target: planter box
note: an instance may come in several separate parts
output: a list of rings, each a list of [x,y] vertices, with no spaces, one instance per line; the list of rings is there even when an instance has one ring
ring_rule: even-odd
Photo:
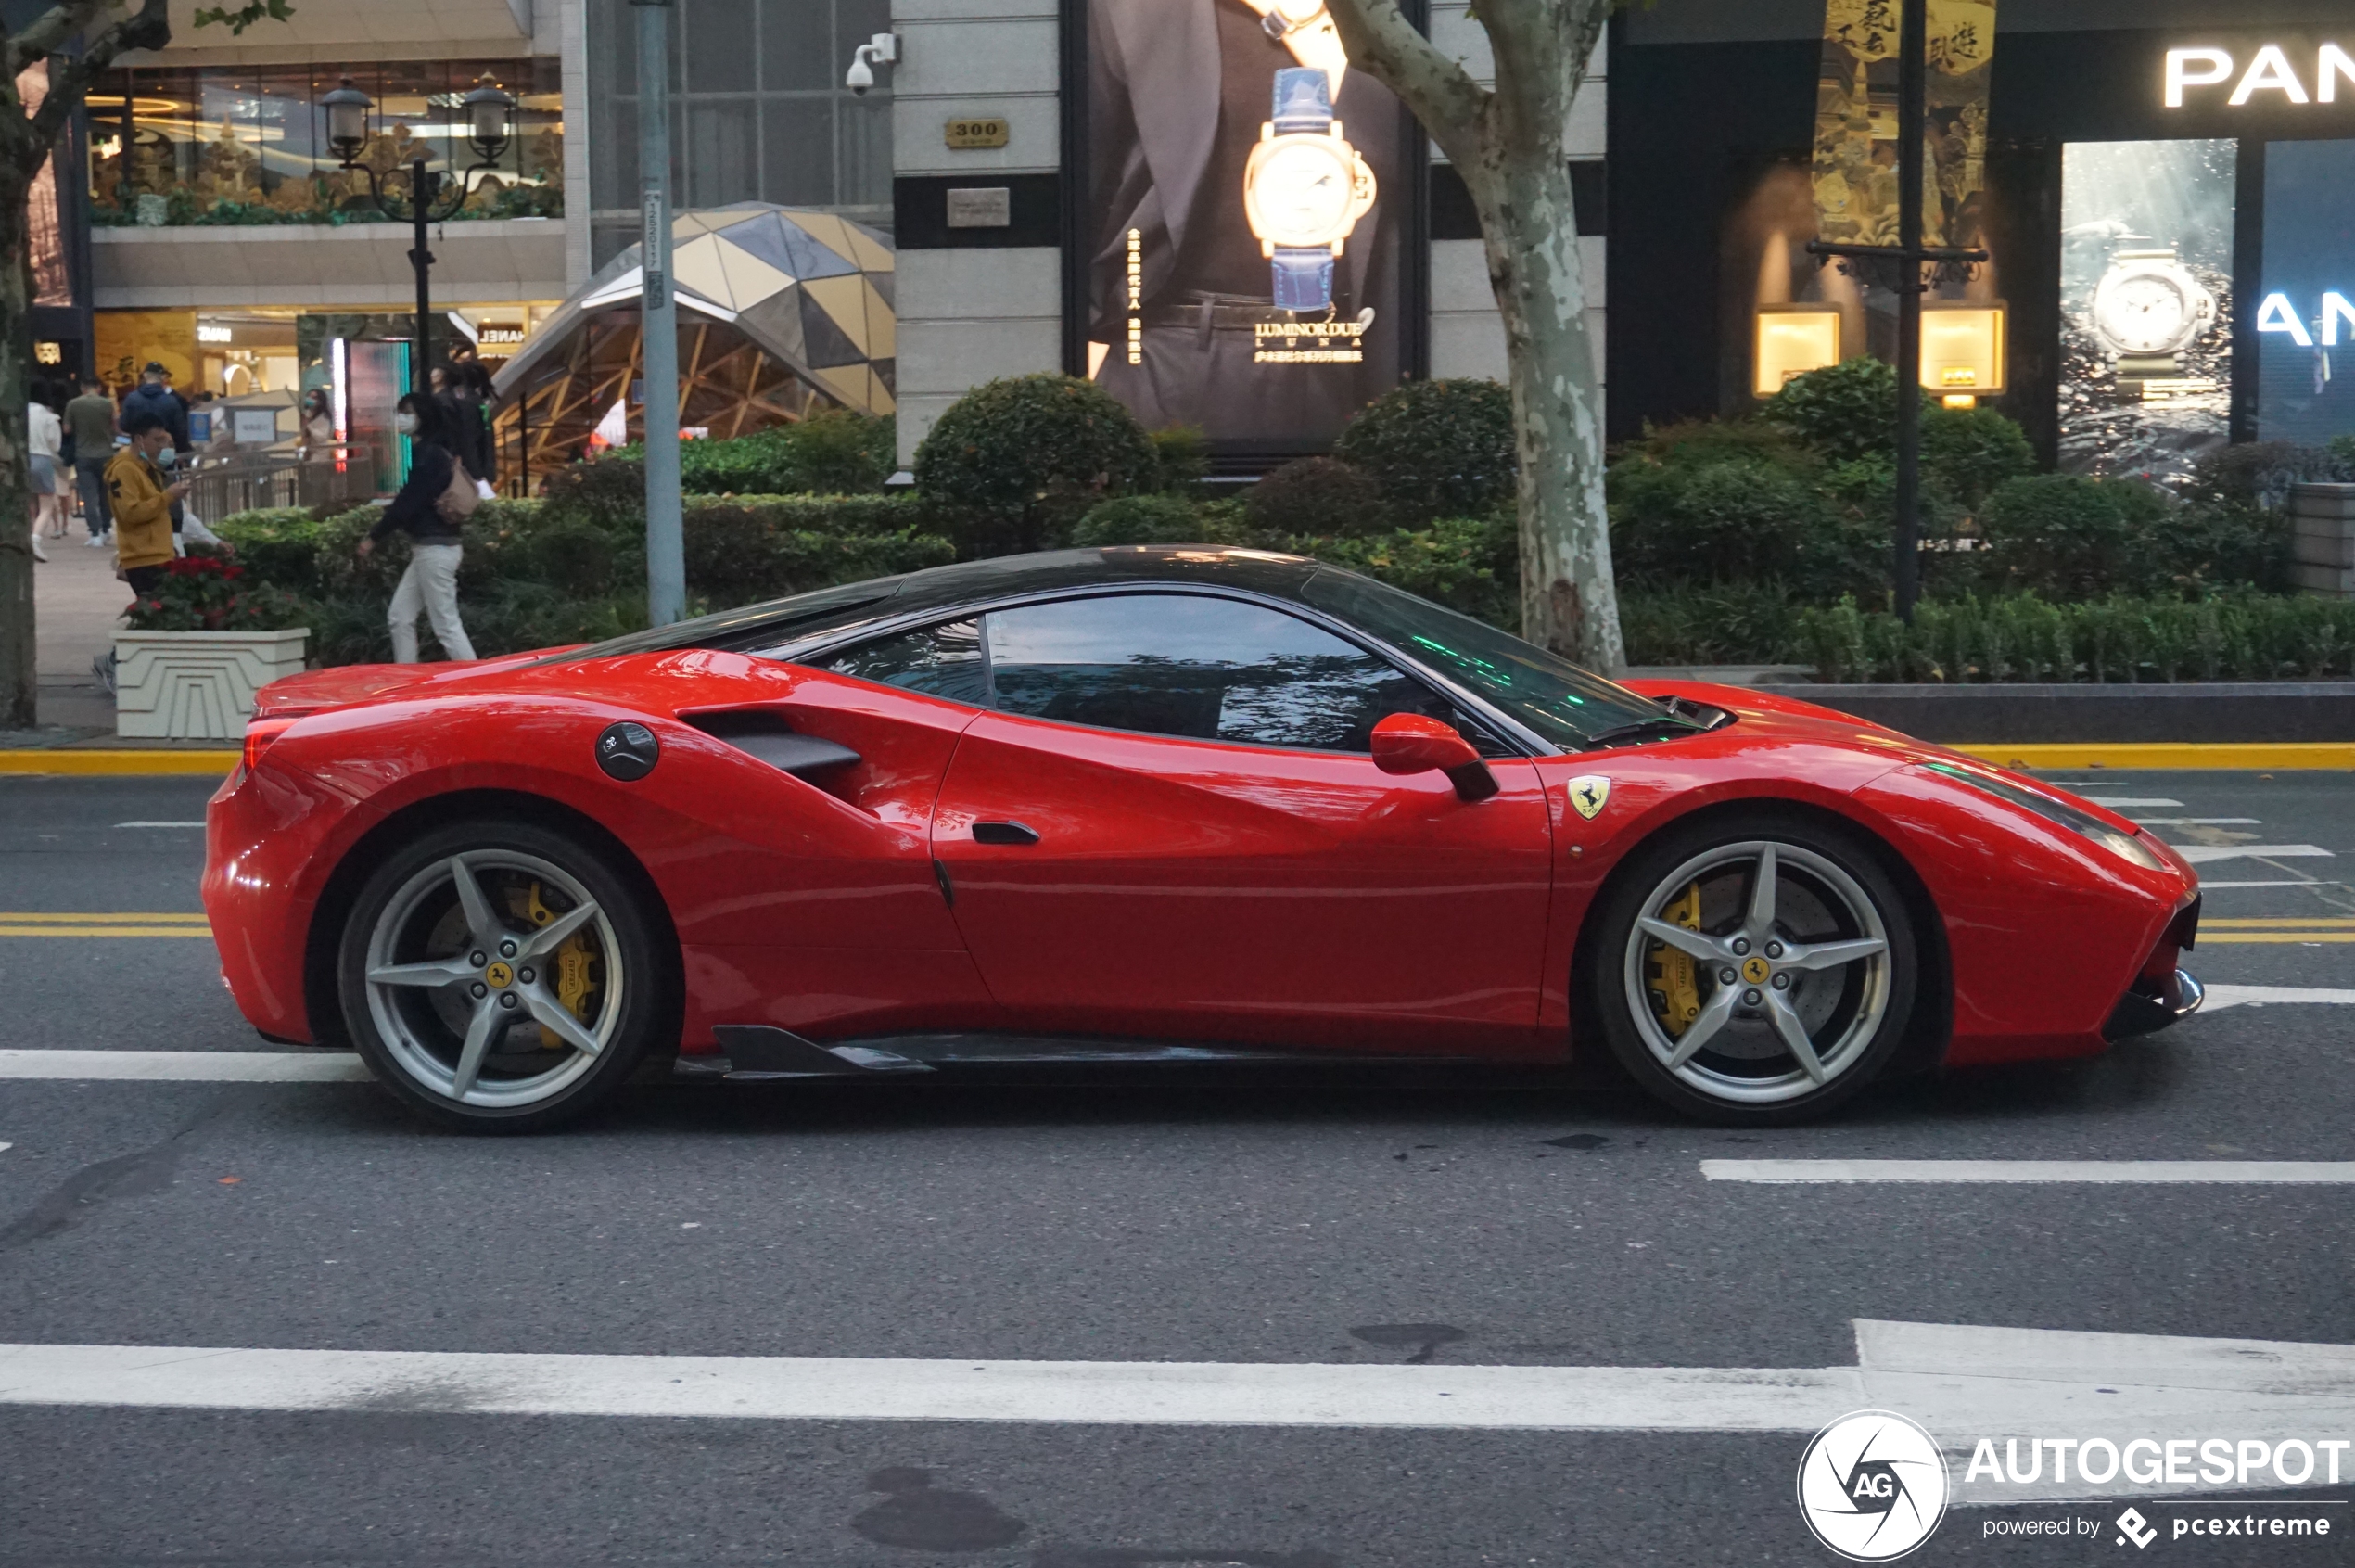
[[[263,632],[202,631],[115,631],[117,735],[147,738],[236,739],[242,736],[258,690],[274,680],[303,670],[308,629]]]
[[[2293,529],[2294,573],[2297,585],[2303,592],[2326,596],[2355,597],[2355,485],[2313,483],[2293,486],[2290,496],[2290,516]]]
[[[2151,683],[1780,684],[1760,687],[1937,743],[2333,742],[2355,741],[2355,680],[2319,682]]]

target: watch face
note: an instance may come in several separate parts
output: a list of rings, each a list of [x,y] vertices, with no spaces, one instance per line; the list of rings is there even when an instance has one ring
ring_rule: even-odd
[[[2100,329],[2122,352],[2146,354],[2170,351],[2181,347],[2196,325],[2194,308],[2183,287],[2173,278],[2162,273],[2132,273],[2111,277],[2099,291],[2095,313]]]
[[[1354,171],[1350,159],[1330,137],[1304,135],[1271,142],[1254,170],[1250,189],[1254,225],[1261,239],[1284,246],[1312,246],[1330,243],[1346,235],[1352,206]]]

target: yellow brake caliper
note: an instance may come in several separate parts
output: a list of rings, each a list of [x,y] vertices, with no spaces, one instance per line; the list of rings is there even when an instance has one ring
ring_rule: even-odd
[[[586,926],[573,933],[552,955],[555,971],[555,992],[561,1003],[585,1025],[589,1021],[588,1005],[597,988],[593,971],[594,958],[588,946]],[[522,914],[535,926],[548,925],[557,915],[542,902],[541,883],[531,883]],[[544,1025],[540,1026],[541,1043],[545,1050],[564,1049],[565,1042]]]
[[[1691,955],[1662,943],[1653,943],[1648,955],[1649,995],[1659,1020],[1671,1038],[1679,1038],[1699,1015],[1702,1006],[1698,991],[1696,961]],[[1696,932],[1699,929],[1700,892],[1697,882],[1688,886],[1682,897],[1662,911],[1662,919]]]

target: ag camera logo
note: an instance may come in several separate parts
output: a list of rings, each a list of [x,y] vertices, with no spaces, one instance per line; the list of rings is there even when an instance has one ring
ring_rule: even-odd
[[[1817,1433],[1803,1454],[1798,1472],[1798,1500],[1807,1526],[1825,1547],[1852,1562],[1889,1562],[1911,1552],[1934,1532],[1948,1504],[1950,1485],[1945,1460],[1935,1439],[1916,1422],[1892,1412],[1865,1409],[1841,1418]]]

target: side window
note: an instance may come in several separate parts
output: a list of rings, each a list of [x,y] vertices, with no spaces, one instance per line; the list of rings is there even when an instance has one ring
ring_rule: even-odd
[[[1181,594],[1132,594],[1056,602],[990,613],[987,618],[995,706],[1007,712],[1113,729],[1308,750],[1368,752],[1371,727],[1394,712],[1445,712],[1446,704],[1393,666],[1306,622],[1268,608],[1219,598]]]
[[[978,619],[970,619],[900,634],[859,645],[832,657],[822,668],[854,678],[886,684],[978,707],[987,704],[987,682]]]

